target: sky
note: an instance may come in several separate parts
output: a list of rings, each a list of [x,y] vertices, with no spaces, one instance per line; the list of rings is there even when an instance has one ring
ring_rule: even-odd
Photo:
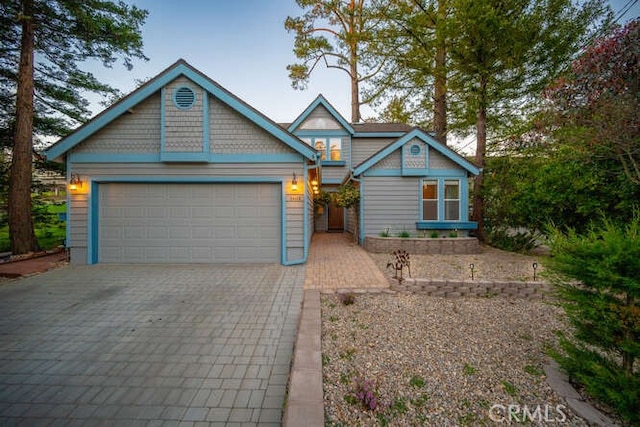
[[[297,61],[293,52],[294,34],[285,31],[284,22],[287,16],[298,16],[302,12],[294,0],[125,0],[150,12],[142,29],[145,54],[150,61],[135,60],[133,70],[129,71],[119,63],[107,70],[98,64],[88,64],[87,68],[103,81],[127,94],[136,88],[136,80],[145,80],[156,75],[179,59],[183,59],[234,94],[276,122],[291,122],[320,94],[324,95],[340,114],[350,121],[350,93],[348,75],[342,71],[319,68],[312,74],[308,88],[303,91],[292,89],[286,66]],[[618,22],[623,23],[640,15],[640,1],[636,0],[634,5]],[[609,0],[616,13],[635,0]],[[362,107],[363,118],[377,116],[376,112],[366,107]],[[89,98],[92,102],[92,109],[96,114],[102,109],[95,98]]]

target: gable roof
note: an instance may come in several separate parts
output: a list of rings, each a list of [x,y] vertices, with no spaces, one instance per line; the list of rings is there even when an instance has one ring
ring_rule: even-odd
[[[353,172],[353,176],[359,176],[372,167],[377,163],[401,147],[408,142],[416,138],[420,140],[469,172],[474,175],[478,175],[482,170],[454,151],[440,143],[421,129],[416,127],[412,130],[392,143],[388,145],[358,165]]]
[[[43,151],[49,160],[58,158],[129,110],[155,93],[163,87],[180,76],[184,76],[188,78],[231,108],[309,160],[315,160],[317,156],[316,151],[305,143],[239,98],[193,67],[184,60],[180,59],[172,65],[128,95],[96,116],[69,135],[63,138]]]
[[[353,128],[337,111],[326,99],[321,93],[316,98],[288,127],[288,131],[292,132],[306,120],[309,115],[320,105],[327,109],[331,115],[345,130],[351,134],[355,133]]]

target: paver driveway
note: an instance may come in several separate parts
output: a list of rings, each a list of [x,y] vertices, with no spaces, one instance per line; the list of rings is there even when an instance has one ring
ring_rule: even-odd
[[[227,266],[190,265],[182,266],[98,265],[83,267],[67,267],[0,286],[0,425],[174,425],[184,422],[279,425],[300,309],[305,267],[285,267],[277,265],[245,265]]]

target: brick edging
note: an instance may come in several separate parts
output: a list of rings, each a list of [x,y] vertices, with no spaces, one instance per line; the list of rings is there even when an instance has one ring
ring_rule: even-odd
[[[401,280],[401,282],[396,279],[390,279],[390,286],[392,290],[400,292],[406,292],[423,294],[431,296],[451,298],[462,297],[480,297],[503,296],[533,300],[547,299],[550,287],[546,282],[519,281],[512,281],[458,280],[410,278]]]

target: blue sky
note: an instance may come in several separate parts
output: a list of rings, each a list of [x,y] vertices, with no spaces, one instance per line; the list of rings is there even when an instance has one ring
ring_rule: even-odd
[[[294,36],[284,29],[284,21],[287,16],[298,16],[302,10],[291,0],[126,0],[150,12],[143,29],[145,52],[150,61],[136,61],[131,72],[119,64],[109,70],[96,65],[90,68],[98,78],[127,93],[136,88],[135,81],[149,78],[154,76],[177,60],[182,58],[252,106],[277,122],[292,122],[318,94],[322,93],[346,119],[350,119],[349,81],[346,74],[337,70],[317,69],[312,76],[308,87],[305,91],[294,90],[291,86],[286,65],[297,61],[292,51]],[[640,1],[619,21],[624,22],[640,15]],[[611,5],[617,13],[629,0],[610,0]],[[369,108],[363,108],[363,117],[376,115]],[[95,105],[96,114],[102,107]]]

